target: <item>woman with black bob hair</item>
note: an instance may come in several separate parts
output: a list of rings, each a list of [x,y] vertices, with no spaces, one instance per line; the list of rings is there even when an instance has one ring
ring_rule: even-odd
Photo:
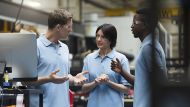
[[[116,58],[120,60],[123,68],[126,71],[130,71],[129,69],[129,65],[128,60],[124,55],[116,51],[114,48],[116,46],[117,36],[117,31],[115,27],[113,25],[109,24],[104,24],[100,26],[99,26],[96,31],[96,44],[98,48],[99,49],[93,52],[85,57],[84,62],[83,71],[89,71],[89,74],[84,75],[88,80],[89,81],[82,86],[82,90],[85,92],[89,92],[89,95],[87,107],[124,107],[124,93],[127,93],[128,89],[127,85],[130,85],[121,75],[112,71],[110,66],[111,64],[111,60],[115,60]]]
[[[109,24],[104,24],[100,26],[99,26],[96,31],[96,35],[97,33],[100,29],[103,33],[105,38],[106,38],[111,42],[110,47],[112,49],[116,46],[117,38],[117,31],[115,27],[113,25]]]

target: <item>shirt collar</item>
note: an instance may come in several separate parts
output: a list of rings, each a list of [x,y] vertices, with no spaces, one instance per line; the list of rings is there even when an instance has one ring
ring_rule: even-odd
[[[151,40],[152,42],[152,35],[150,34],[148,34],[144,39],[142,42],[141,46],[139,47],[141,47],[145,44],[150,42]]]
[[[107,57],[111,59],[113,59],[115,56],[115,49],[112,49],[112,51],[108,53],[105,57]],[[94,58],[96,58],[100,57],[99,53],[100,49],[99,49],[96,51],[95,52]]]
[[[47,47],[51,45],[56,44],[50,41],[46,38],[46,37],[44,33],[41,37],[41,40],[43,44]],[[57,45],[60,47],[61,47],[61,42],[59,40]]]

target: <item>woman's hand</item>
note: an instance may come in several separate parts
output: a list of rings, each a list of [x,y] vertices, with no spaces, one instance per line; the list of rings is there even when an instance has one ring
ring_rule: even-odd
[[[107,74],[101,74],[100,76],[95,79],[95,82],[99,84],[101,83],[105,83],[109,81],[109,78]]]

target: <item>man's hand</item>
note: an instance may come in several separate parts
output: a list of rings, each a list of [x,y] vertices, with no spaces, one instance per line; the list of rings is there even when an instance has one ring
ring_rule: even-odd
[[[66,76],[59,77],[55,74],[61,71],[60,70],[59,68],[57,69],[50,74],[49,76],[50,82],[57,84],[59,84],[63,83],[69,79],[69,78],[70,77]]]
[[[122,67],[120,62],[118,58],[116,58],[116,61],[112,60],[111,65],[111,69],[116,72],[120,74],[121,72],[122,74]]]
[[[95,79],[95,82],[99,84],[101,83],[105,83],[109,81],[109,78],[107,74],[101,74],[100,76]]]
[[[116,61],[113,61],[112,59],[111,65],[111,69],[115,72],[121,74],[127,81],[133,85],[134,85],[135,77],[129,73],[127,73],[131,71],[128,71],[128,72],[123,69],[122,68],[121,64],[118,58],[116,58]]]
[[[77,85],[82,85],[86,82],[87,78],[83,75],[85,74],[88,74],[90,72],[86,71],[82,71],[84,72],[79,73],[75,76],[74,77],[74,84]]]

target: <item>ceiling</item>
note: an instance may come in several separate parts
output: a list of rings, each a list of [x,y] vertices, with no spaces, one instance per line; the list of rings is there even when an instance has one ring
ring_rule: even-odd
[[[43,9],[46,11],[48,11],[52,9],[57,8],[64,5],[64,6],[68,5],[72,5],[80,2],[84,2],[85,4],[89,4],[95,6],[93,7],[99,8],[104,10],[107,9],[124,8],[131,8],[131,7],[135,8],[140,4],[144,3],[145,0],[29,0],[24,0],[24,3],[23,4],[31,7]],[[13,2],[15,3],[20,4],[22,0],[5,0],[8,1]],[[44,5],[42,4],[47,4],[47,2],[48,1],[48,4],[52,4],[50,5]],[[84,9],[86,5],[83,5],[83,7]]]
[[[97,8],[104,9],[102,10],[109,9],[126,8],[137,8],[144,5],[150,1],[152,0],[25,0],[24,1],[24,5],[30,6],[36,8],[42,8],[47,11],[48,10],[54,9],[57,8],[64,6],[64,7],[70,5],[76,5],[76,3],[85,2],[83,3],[88,4],[92,5]],[[178,0],[157,0],[163,4],[161,5],[167,5],[174,6]],[[7,1],[13,2],[19,4],[20,4],[22,0],[4,0]],[[86,5],[82,5],[84,9]],[[50,5],[43,5],[45,4],[49,4]],[[46,2],[48,1],[48,3]]]
[[[98,14],[99,17],[110,16],[119,16],[126,15],[126,11],[130,13],[130,12],[139,7],[141,7],[146,4],[148,0],[31,0],[24,0],[23,5],[42,11],[49,12],[60,7],[67,8],[73,13],[74,19],[78,21],[81,21],[86,14],[91,14],[93,13]],[[163,6],[165,5],[170,6],[174,6],[176,5],[176,1],[179,1],[177,0],[159,0],[161,1]],[[9,1],[17,4],[21,4],[21,1],[23,0],[3,0],[5,1]],[[46,3],[48,1],[48,4]],[[46,6],[44,4],[47,4]]]

